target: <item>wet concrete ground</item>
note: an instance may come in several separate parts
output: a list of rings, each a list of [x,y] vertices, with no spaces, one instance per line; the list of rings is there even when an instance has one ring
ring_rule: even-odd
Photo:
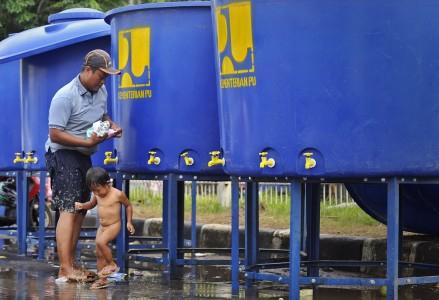
[[[169,280],[166,272],[161,267],[139,264],[136,269],[130,269],[126,279],[115,281],[107,288],[99,290],[90,290],[90,284],[73,283],[55,284],[57,266],[51,261],[40,261],[27,257],[19,256],[9,251],[2,251],[0,255],[0,299],[119,299],[232,299],[229,271],[226,267],[184,267],[181,280]],[[378,290],[363,290],[359,288],[318,288],[313,291],[309,289],[303,289],[301,299],[312,300],[310,299],[340,300],[357,299],[366,300],[385,299],[385,295]],[[288,299],[288,290],[286,285],[267,282],[258,282],[254,287],[245,289],[243,281],[240,292],[234,299]],[[400,290],[400,299],[417,299],[428,300],[439,299],[439,289],[432,285],[404,288]],[[89,268],[93,268],[93,260],[86,263]],[[337,276],[332,271],[328,276]]]

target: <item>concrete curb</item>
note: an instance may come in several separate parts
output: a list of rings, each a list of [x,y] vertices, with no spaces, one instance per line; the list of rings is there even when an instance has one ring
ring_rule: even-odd
[[[356,237],[321,234],[320,239],[320,260],[384,261],[386,261],[386,239],[381,238]],[[439,239],[431,236],[421,235],[414,235],[405,238],[402,246],[401,261],[412,263],[422,263],[439,264]],[[230,225],[213,224],[197,224],[197,237],[198,245],[195,247],[212,248],[227,248],[231,247],[231,229]],[[259,236],[259,247],[269,249],[289,249],[289,230],[260,229]],[[162,236],[162,218],[151,218],[149,219],[133,219],[133,224],[136,231],[136,235],[140,235],[158,237]],[[367,266],[351,268],[338,267],[339,270],[354,271],[373,276],[384,276],[386,272],[384,265],[380,267],[375,267]],[[422,276],[437,275],[437,273],[430,269],[421,269],[405,268],[401,270],[401,276]],[[191,224],[185,221],[184,228],[184,239],[191,240]],[[84,221],[84,226],[96,226],[96,220],[95,216],[87,216]],[[240,228],[240,247],[244,247],[245,238],[243,228]]]
[[[386,261],[386,240],[382,238],[352,237],[321,234],[320,241],[320,260],[327,260],[379,261]],[[402,261],[422,263],[435,263],[439,264],[439,241],[432,236],[412,236],[405,238],[402,248]],[[213,224],[197,224],[197,233],[198,247],[213,248],[226,248],[231,247],[231,229],[230,225]],[[261,229],[259,233],[259,247],[270,249],[289,249],[289,230]],[[137,220],[136,224],[143,222],[143,235],[150,236],[161,236],[162,224],[162,218],[152,218],[154,219]],[[373,276],[380,276],[385,275],[386,270],[383,264],[383,267],[374,267],[336,268],[340,270],[356,271]],[[402,276],[420,276],[435,275],[438,273],[431,270],[427,270],[407,268],[402,270]],[[184,238],[190,240],[190,223],[185,223]],[[244,233],[243,228],[240,228],[240,247],[244,247]]]

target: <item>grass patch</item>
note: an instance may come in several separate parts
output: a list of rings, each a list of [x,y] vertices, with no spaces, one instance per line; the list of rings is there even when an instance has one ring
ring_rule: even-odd
[[[321,205],[321,217],[320,221],[321,233],[348,235],[381,237],[386,235],[386,226],[378,222],[367,214],[359,207],[355,204],[350,205],[338,206],[329,206]],[[260,205],[260,228],[289,229],[290,207],[290,203],[286,202],[270,203],[261,198]],[[230,207],[225,207],[216,199],[205,197],[197,197],[197,223],[206,224],[210,223],[225,224],[231,224],[231,218]],[[137,218],[161,218],[162,214],[162,197],[147,193],[131,193],[130,200],[134,206],[134,216]],[[185,197],[185,221],[190,221],[191,217],[191,201],[190,197]],[[241,198],[240,205],[240,224],[244,226],[244,202]]]
[[[321,217],[324,218],[333,219],[337,221],[341,226],[345,226],[355,224],[358,226],[375,226],[379,224],[377,221],[364,212],[361,208],[354,204],[350,205],[336,206],[329,207],[331,206],[321,206]]]
[[[321,233],[337,234],[363,236],[381,237],[386,235],[386,226],[378,222],[367,214],[356,204],[351,205],[337,206],[328,207],[330,206],[321,206]]]
[[[223,207],[220,202],[216,199],[214,199],[206,197],[197,197],[197,215],[198,213],[205,214],[214,214],[227,212],[231,209],[227,207]],[[191,209],[192,202],[190,198],[186,196],[185,203],[185,213],[190,213],[192,208]]]

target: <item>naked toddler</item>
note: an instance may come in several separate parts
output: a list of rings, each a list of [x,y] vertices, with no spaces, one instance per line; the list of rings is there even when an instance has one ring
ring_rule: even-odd
[[[121,204],[126,207],[127,225],[127,229],[130,234],[134,234],[134,227],[132,223],[132,219],[133,209],[125,193],[113,187],[108,172],[101,168],[97,167],[88,169],[86,176],[86,182],[93,194],[91,200],[85,203],[75,202],[75,207],[78,211],[83,209],[88,210],[98,206],[99,227],[96,234],[96,245],[97,267],[98,274],[101,278],[92,285],[92,288],[101,288],[108,285],[106,277],[118,271],[119,269],[113,259],[111,250],[108,244],[116,238],[121,228],[121,221],[120,214]]]

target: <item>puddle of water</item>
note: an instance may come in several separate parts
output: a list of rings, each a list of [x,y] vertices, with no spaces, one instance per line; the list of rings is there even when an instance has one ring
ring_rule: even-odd
[[[95,290],[90,290],[90,284],[69,283],[59,284],[55,283],[57,268],[46,261],[39,261],[26,257],[22,257],[9,253],[0,253],[0,299],[100,299],[213,299],[232,299],[229,268],[208,266],[186,267],[182,269],[182,280],[169,280],[168,273],[156,265],[140,264],[138,269],[130,269],[128,279],[114,282],[107,289]],[[320,288],[314,290],[310,289],[303,290],[301,299],[308,300],[349,300],[353,299],[368,300],[381,300],[387,298],[378,290],[362,290],[358,288]],[[284,300],[288,299],[288,289],[286,285],[268,282],[258,282],[251,288],[244,289],[244,281],[242,281],[240,292],[234,299],[257,299]],[[439,289],[433,285],[428,286],[413,286],[400,288],[399,299],[411,299],[434,300],[439,299]],[[88,267],[93,267],[92,262]]]

